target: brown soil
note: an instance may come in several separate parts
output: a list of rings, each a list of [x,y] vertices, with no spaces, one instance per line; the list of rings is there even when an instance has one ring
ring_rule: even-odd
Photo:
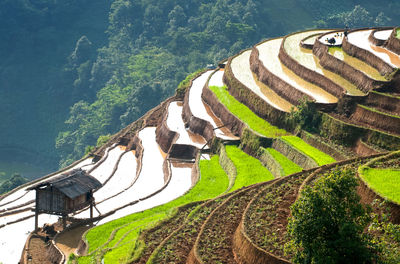
[[[196,207],[198,203],[193,203],[179,208],[177,214],[171,218],[163,222],[156,227],[147,231],[142,235],[140,239],[144,240],[145,248],[140,258],[132,263],[139,263],[143,264],[147,262],[148,259],[157,246],[178,227],[182,224],[184,220],[191,211]]]
[[[202,227],[202,231],[197,240],[195,250],[200,258],[205,263],[236,263],[232,250],[233,240],[233,236],[240,222],[243,213],[248,203],[261,188],[254,188],[247,191],[245,190],[234,195],[229,198],[215,210],[213,212]]]
[[[302,174],[294,176],[285,181],[281,181],[276,184],[270,186],[258,195],[249,205],[244,218],[244,231],[252,241],[254,243],[261,248],[271,253],[284,259],[288,259],[288,256],[284,256],[283,249],[284,245],[286,242],[286,228],[290,214],[290,207],[296,199],[300,187],[303,181],[310,173],[302,173]]]
[[[29,245],[28,256],[32,256],[32,264],[53,264],[47,259],[46,248],[47,250],[47,245],[43,237],[37,236],[34,235],[30,240]]]
[[[223,122],[216,116],[212,110],[209,105],[203,102],[205,108],[208,114],[213,120],[219,129],[227,136],[234,138],[236,138],[233,134],[228,128],[224,126]]]
[[[84,232],[90,228],[89,226],[80,226],[73,229],[69,230],[64,233],[60,234],[57,238],[56,243],[57,247],[63,252],[67,259],[70,254],[75,252],[81,239]]]
[[[207,202],[201,207],[196,212],[190,219],[188,219],[165,240],[164,240],[161,248],[154,260],[154,263],[186,263],[187,258],[194,244],[202,224],[214,208],[215,209],[223,199],[215,199]]]

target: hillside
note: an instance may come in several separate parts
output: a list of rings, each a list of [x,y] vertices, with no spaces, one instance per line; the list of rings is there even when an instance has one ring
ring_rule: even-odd
[[[175,94],[114,135],[103,145],[65,169],[24,185],[0,198],[0,243],[2,247],[1,261],[5,263],[26,262],[29,256],[34,263],[61,263],[69,259],[70,263],[151,263],[290,263],[297,252],[283,249],[292,242],[287,235],[292,229],[287,226],[296,200],[305,199],[308,187],[314,188],[344,172],[354,178],[360,198],[354,197],[357,206],[370,205],[372,222],[368,222],[369,251],[381,262],[397,261],[400,242],[393,234],[399,230],[400,216],[400,191],[398,184],[400,137],[399,41],[396,28],[362,28],[349,31],[341,30],[317,29],[293,33],[282,37],[265,40],[221,62],[216,70],[201,70],[187,77],[178,87]],[[81,209],[66,216],[68,226],[64,231],[57,216],[41,214],[39,218],[39,230],[31,233],[34,223],[34,191],[26,189],[41,181],[52,179],[74,168],[82,168],[104,185],[94,192],[95,202],[94,219],[89,219],[89,208]],[[43,223],[52,223],[57,233]],[[45,246],[45,236],[50,238],[50,246]],[[8,232],[13,232],[13,239],[6,236]],[[335,45],[328,43],[334,37]]]

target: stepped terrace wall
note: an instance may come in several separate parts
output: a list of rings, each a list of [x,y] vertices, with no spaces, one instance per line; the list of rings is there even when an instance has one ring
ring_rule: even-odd
[[[364,123],[370,126],[397,134],[400,134],[400,117],[389,115],[361,105],[357,105],[355,111],[351,117],[351,119],[360,122]]]
[[[367,98],[366,97],[364,103],[369,106],[376,107],[380,109],[385,109],[383,110],[389,111],[398,115],[400,115],[400,97],[391,96],[391,95],[374,92],[369,94]]]
[[[323,113],[321,122],[320,127],[320,134],[323,136],[340,143],[346,146],[354,146],[360,138],[366,143],[374,145],[387,150],[396,150],[400,148],[400,137],[375,130],[348,123],[339,119],[339,116],[334,116],[329,114]]]
[[[163,152],[168,153],[169,153],[170,150],[173,143],[178,139],[179,135],[177,132],[171,131],[167,125],[168,111],[166,110],[164,114],[164,116],[161,122],[157,125],[156,134],[156,140]]]
[[[224,81],[227,85],[230,93],[233,96],[248,107],[255,113],[262,118],[269,121],[270,123],[275,125],[280,124],[282,125],[282,120],[284,120],[287,114],[287,113],[275,108],[266,102],[250,89],[238,80],[234,75],[230,66],[233,58],[229,58],[228,62],[225,68]]]
[[[256,75],[259,80],[260,81],[267,85],[272,89],[280,96],[286,100],[294,105],[299,105],[301,101],[305,99],[309,101],[314,101],[313,98],[290,85],[277,76],[273,74],[264,66],[262,61],[260,61],[259,56],[259,52],[256,46],[260,44],[260,43],[253,47],[250,57],[250,61],[251,69]]]
[[[192,133],[198,134],[202,136],[208,141],[215,137],[215,134],[213,126],[207,121],[194,116],[191,111],[190,109],[189,100],[190,90],[195,79],[192,79],[184,97],[182,117],[185,124],[189,129]]]
[[[386,42],[386,40],[377,38],[375,36],[375,32],[381,31],[383,30],[387,30],[394,29],[391,27],[383,27],[385,28],[380,28],[372,30],[371,34],[369,35],[368,39],[373,45],[378,46],[383,46]]]
[[[287,38],[291,36],[300,33],[298,32],[285,36],[282,42],[279,53],[279,58],[283,64],[303,79],[322,88],[323,89],[338,98],[342,97],[346,92],[346,90],[329,79],[322,75],[314,71],[309,69],[301,64],[290,56],[285,49],[284,45]],[[318,39],[314,45],[318,42]],[[313,29],[309,31],[314,31]]]
[[[400,39],[397,38],[397,32],[398,28],[395,28],[391,34],[389,38],[385,44],[385,47],[390,50],[397,54],[400,54]]]
[[[325,37],[326,33],[316,40],[313,49],[313,54],[319,58],[321,66],[328,70],[333,72],[343,77],[347,80],[356,85],[357,85],[357,88],[366,93],[372,90],[377,88],[381,88],[387,84],[386,82],[382,82],[372,79],[359,70],[354,68],[345,62],[329,54],[329,47],[320,42],[319,39]]]
[[[241,135],[243,130],[246,126],[243,122],[234,115],[221,103],[213,92],[207,87],[205,87],[202,93],[202,97],[203,101],[207,104],[214,113],[225,125],[234,135]]]
[[[281,139],[275,139],[272,144],[272,148],[276,149],[278,151],[288,158],[290,160],[302,167],[302,168],[307,169],[313,168],[318,166],[318,164],[311,158],[305,154],[295,148],[288,143]]]
[[[382,162],[386,160],[398,158],[400,157],[399,151],[394,153],[390,153],[385,156],[378,157],[368,162],[359,168],[357,174],[360,180],[360,183],[358,187],[358,192],[361,197],[361,202],[366,204],[370,204],[376,199],[381,201],[386,200],[386,205],[389,209],[390,215],[390,221],[396,224],[400,224],[400,204],[389,200],[382,196],[376,192],[371,188],[366,180],[364,180],[361,174],[362,167],[369,166],[377,162]]]
[[[342,47],[344,51],[348,54],[352,56],[360,59],[364,61],[377,69],[383,75],[391,74],[395,69],[380,58],[377,56],[366,50],[356,46],[350,43],[347,39],[348,38],[344,38],[342,43]],[[360,29],[350,30],[349,33],[358,31],[363,30],[367,30],[371,28],[362,28]]]

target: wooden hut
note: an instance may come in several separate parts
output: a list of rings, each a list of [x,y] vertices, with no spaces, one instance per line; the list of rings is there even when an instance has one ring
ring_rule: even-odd
[[[94,202],[93,191],[98,189],[103,186],[97,179],[90,175],[85,171],[81,169],[76,169],[49,180],[41,182],[27,189],[28,190],[36,190],[35,222],[35,231],[38,227],[38,214],[43,213],[59,215],[63,217],[63,223],[65,228],[65,220],[67,215],[90,205],[90,217],[93,218],[93,208]]]

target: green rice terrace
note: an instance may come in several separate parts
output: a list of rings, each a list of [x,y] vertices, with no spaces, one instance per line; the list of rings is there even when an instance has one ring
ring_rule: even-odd
[[[349,30],[310,30],[263,41],[219,63],[216,69],[201,70],[191,75],[178,86],[177,93],[113,136],[110,140],[67,168],[21,186],[0,197],[0,263],[297,263],[400,263],[400,75],[393,61],[400,60],[398,28],[372,28]],[[72,211],[39,210],[40,193],[47,185],[66,196],[74,207]],[[101,186],[73,196],[70,189],[81,190],[70,183],[57,189],[61,182],[77,172],[88,175]],[[49,196],[47,206],[61,203]],[[80,207],[80,198],[88,202]]]

